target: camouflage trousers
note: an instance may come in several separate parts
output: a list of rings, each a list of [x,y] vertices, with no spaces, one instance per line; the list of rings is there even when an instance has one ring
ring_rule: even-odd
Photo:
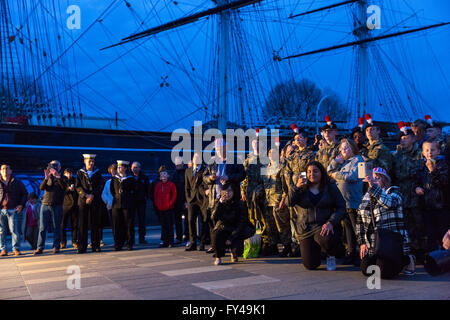
[[[267,208],[270,214],[271,212],[273,216],[276,223],[277,230],[279,234],[279,238],[281,243],[285,246],[291,246],[292,239],[291,224],[290,213],[287,207],[286,208],[279,210],[276,208],[271,206]]]
[[[262,228],[262,232],[261,237],[263,246],[275,246],[278,242],[279,237],[276,222],[272,212],[269,212],[268,208],[265,207],[265,203],[264,198],[256,199],[257,200],[247,202],[248,212],[250,222],[255,226],[258,221]]]

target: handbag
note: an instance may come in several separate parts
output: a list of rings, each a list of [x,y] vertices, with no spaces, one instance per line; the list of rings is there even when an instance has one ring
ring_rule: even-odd
[[[259,222],[257,220],[256,225],[256,233],[252,236],[244,241],[244,248],[243,257],[244,259],[253,258],[257,258],[261,249],[261,240],[262,228]]]
[[[403,236],[399,233],[388,229],[376,228],[375,225],[375,215],[374,217],[372,202],[371,203],[371,208],[370,208],[372,219],[373,229],[374,227],[375,243],[374,250],[377,257],[388,260],[397,264],[401,264],[403,253]]]

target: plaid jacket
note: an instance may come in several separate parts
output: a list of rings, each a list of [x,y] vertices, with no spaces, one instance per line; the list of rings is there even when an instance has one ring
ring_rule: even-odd
[[[375,237],[372,219],[371,209],[372,207],[375,219],[375,224],[376,228],[388,229],[400,233],[403,237],[403,251],[405,255],[409,254],[410,250],[408,235],[405,225],[402,210],[402,198],[399,188],[394,186],[386,190],[382,189],[376,185],[373,185],[364,196],[358,210],[356,225],[356,233],[358,245],[367,244],[369,256],[374,254]]]

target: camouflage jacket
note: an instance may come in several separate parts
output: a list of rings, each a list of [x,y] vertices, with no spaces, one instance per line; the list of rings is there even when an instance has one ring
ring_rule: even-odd
[[[267,206],[278,207],[282,197],[283,192],[282,189],[282,181],[281,179],[283,171],[283,168],[281,164],[278,164],[278,167],[276,167],[270,163],[266,168],[266,175],[263,176],[264,186],[266,197]]]
[[[248,201],[252,199],[253,192],[255,192],[259,195],[264,194],[264,186],[263,177],[260,170],[264,167],[260,160],[259,156],[257,156],[252,153],[247,156],[244,162],[245,179],[241,182],[241,193],[247,196]]]
[[[326,169],[327,169],[331,161],[337,157],[339,153],[339,144],[340,143],[336,142],[333,144],[326,144],[325,147],[318,151],[316,155],[315,160],[319,161],[324,167]]]
[[[306,172],[306,168],[308,163],[314,160],[315,156],[312,148],[308,147],[301,151],[297,150],[291,154],[289,158],[286,161],[284,173],[285,181],[289,188],[297,183],[299,177],[301,172]]]
[[[393,168],[391,176],[392,177],[393,185],[399,186],[403,201],[403,208],[416,208],[419,204],[419,199],[415,192],[415,187],[417,184],[418,177],[423,163],[421,152],[417,143],[415,143],[410,151],[408,151],[397,145],[397,150],[393,156]]]
[[[368,149],[362,155],[370,160],[365,160],[372,165],[372,168],[381,167],[385,169],[390,176],[392,173],[392,167],[393,159],[391,151],[383,144],[382,139],[380,139],[371,145],[367,144],[365,147]]]

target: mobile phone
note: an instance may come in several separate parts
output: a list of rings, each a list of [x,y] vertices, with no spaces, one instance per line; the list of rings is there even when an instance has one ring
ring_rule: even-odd
[[[369,175],[369,171],[368,164],[365,162],[362,162],[358,163],[358,177],[359,179],[363,179],[367,176]]]

